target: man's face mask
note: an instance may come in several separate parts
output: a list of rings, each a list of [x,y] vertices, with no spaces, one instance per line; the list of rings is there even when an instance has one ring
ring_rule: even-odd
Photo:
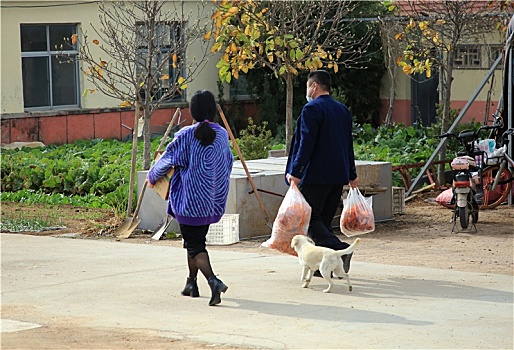
[[[313,84],[311,84],[311,86],[307,88],[306,96],[307,102],[310,102],[314,99],[310,96],[309,95],[309,89],[310,91],[313,86]]]

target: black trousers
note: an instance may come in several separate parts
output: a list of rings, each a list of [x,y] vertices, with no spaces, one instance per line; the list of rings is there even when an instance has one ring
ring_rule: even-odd
[[[187,251],[189,257],[193,258],[200,253],[205,252],[207,253],[206,246],[206,236],[208,232],[210,225],[194,226],[179,224],[183,241],[183,246]]]
[[[311,218],[308,231],[308,236],[314,241],[316,245],[330,248],[336,250],[346,249],[350,244],[340,241],[335,235],[332,230],[331,223],[337,210],[342,193],[343,188],[343,184],[331,184],[329,185],[301,185],[300,190],[306,200],[312,208]]]

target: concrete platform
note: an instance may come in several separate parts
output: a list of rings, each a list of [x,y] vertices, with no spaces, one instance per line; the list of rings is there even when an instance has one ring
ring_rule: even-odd
[[[226,210],[226,214],[239,214],[239,234],[241,239],[267,235],[271,234],[271,230],[268,226],[247,176],[241,161],[236,161],[233,166]],[[284,174],[288,157],[271,157],[266,159],[244,161],[256,187],[274,194],[258,191],[260,196],[271,224],[274,220],[283,198],[281,196],[287,192],[288,188],[284,180]],[[387,191],[373,196],[373,208],[376,221],[384,221],[393,219],[392,198],[392,163],[384,162],[356,161],[356,166],[359,179],[359,186],[383,186]],[[152,190],[148,188],[144,196],[139,216],[141,220],[139,228],[153,231],[165,216],[166,202]],[[138,194],[146,177],[147,172],[140,171],[138,175]],[[169,227],[169,232],[180,232],[179,225],[174,222]],[[338,221],[333,223],[338,226]]]
[[[216,274],[230,287],[218,307],[207,306],[210,295],[206,280],[199,278],[200,299],[180,296],[186,275],[185,253],[181,248],[126,243],[6,234],[0,234],[1,244],[1,307],[20,305],[29,306],[50,319],[56,317],[79,318],[84,326],[114,331],[118,329],[141,329],[154,330],[164,337],[179,337],[208,343],[271,349],[381,349],[385,348],[476,349],[513,349],[513,276],[373,264],[359,261],[357,250],[351,268],[354,291],[349,293],[343,281],[337,281],[332,294],[323,293],[326,284],[320,279],[315,279],[308,290],[300,287],[300,267],[295,257],[284,255],[270,255],[264,247],[262,253],[246,253],[229,250],[209,250]],[[46,325],[36,319],[25,319],[21,321]],[[31,330],[24,330],[27,336],[31,336]]]

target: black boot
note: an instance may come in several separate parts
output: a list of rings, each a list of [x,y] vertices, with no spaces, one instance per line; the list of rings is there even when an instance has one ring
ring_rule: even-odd
[[[209,302],[209,306],[213,306],[221,303],[221,299],[220,294],[226,292],[228,288],[224,283],[215,276],[213,275],[208,279],[208,283],[210,287],[212,292],[212,296]]]
[[[187,280],[186,285],[181,293],[182,295],[187,296],[195,297],[199,297],[199,291],[196,278],[190,277],[188,277]]]

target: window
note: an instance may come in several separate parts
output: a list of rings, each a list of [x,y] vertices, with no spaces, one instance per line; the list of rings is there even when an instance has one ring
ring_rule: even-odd
[[[78,66],[75,59],[77,55],[77,48],[71,46],[66,40],[77,32],[75,24],[37,25],[25,25],[21,24],[22,70],[24,105],[25,109],[49,109],[57,107],[78,107],[79,102],[78,91]],[[63,51],[68,57],[62,57]]]
[[[238,79],[233,78],[230,83],[230,97],[233,98],[242,100],[251,98],[251,95],[249,91],[248,82],[248,75],[240,71]]]
[[[482,66],[481,50],[480,46],[476,45],[464,45],[457,48],[457,52],[455,54],[455,66],[461,68],[481,68]]]
[[[488,45],[490,46],[486,46],[488,58],[489,60],[487,68],[489,68],[493,66],[497,59],[503,55],[503,50],[504,46],[502,45]],[[500,61],[500,64],[495,68],[498,69],[502,69],[502,64]]]
[[[139,32],[139,41],[136,54],[139,64],[136,65],[136,74],[140,83],[144,82],[146,76],[148,71],[148,46],[151,41],[157,48],[153,50],[153,56],[151,64],[151,75],[155,77],[150,96],[151,100],[158,100],[170,92],[170,88],[174,88],[173,84],[180,76],[184,76],[184,70],[185,62],[183,56],[182,38],[183,32],[180,22],[159,22],[156,27],[155,34],[150,36],[145,24],[138,24]],[[170,96],[165,98],[164,101],[182,100],[186,99],[182,91],[177,91]],[[146,99],[148,88],[143,88],[141,92],[144,99]]]

